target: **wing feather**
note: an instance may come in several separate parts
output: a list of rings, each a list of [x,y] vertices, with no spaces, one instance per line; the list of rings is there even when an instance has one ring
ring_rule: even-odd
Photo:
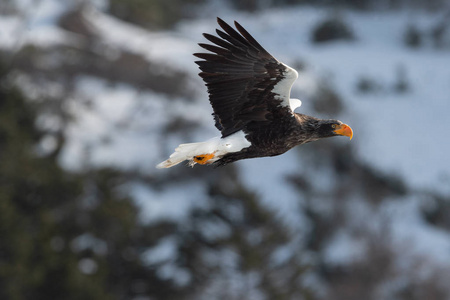
[[[213,44],[200,43],[199,46],[211,53],[195,53],[194,55],[202,60],[196,62],[201,70],[199,74],[205,82],[208,90],[210,102],[213,108],[213,114],[216,126],[222,133],[222,138],[243,129],[247,134],[260,124],[268,124],[275,118],[291,118],[293,112],[289,101],[290,89],[297,76],[297,72],[291,68],[277,60],[264,49],[239,23],[235,22],[236,30],[219,18],[217,20],[222,30],[216,29],[217,36],[205,33],[204,37]]]

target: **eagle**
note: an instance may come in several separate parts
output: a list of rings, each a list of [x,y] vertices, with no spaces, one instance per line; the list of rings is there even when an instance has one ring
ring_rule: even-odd
[[[216,19],[222,30],[216,29],[217,36],[206,33],[202,35],[211,43],[198,43],[209,53],[193,53],[199,59],[196,63],[201,71],[199,75],[205,83],[209,94],[209,100],[212,107],[215,125],[222,135],[203,142],[180,144],[169,158],[156,166],[160,168],[168,168],[187,160],[191,167],[196,164],[222,166],[243,159],[281,155],[295,146],[334,136],[345,136],[352,139],[353,132],[350,126],[334,119],[322,119],[294,112],[301,104],[300,100],[290,98],[291,87],[298,76],[297,71],[278,60],[264,49],[238,22],[234,21],[235,29],[221,19]]]

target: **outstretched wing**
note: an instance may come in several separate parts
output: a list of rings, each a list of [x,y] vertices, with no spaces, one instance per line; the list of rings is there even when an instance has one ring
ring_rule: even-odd
[[[217,22],[223,30],[216,29],[218,37],[205,33],[204,37],[214,44],[198,44],[212,53],[195,53],[194,55],[204,60],[196,61],[202,72],[199,74],[205,82],[209,93],[209,99],[213,109],[213,114],[217,127],[224,137],[240,130],[245,130],[248,124],[253,122],[270,122],[275,118],[292,117],[293,111],[299,105],[299,101],[292,102],[292,108],[289,99],[291,86],[299,75],[295,70],[280,62],[267,52],[239,23],[235,22],[238,32],[218,17]]]

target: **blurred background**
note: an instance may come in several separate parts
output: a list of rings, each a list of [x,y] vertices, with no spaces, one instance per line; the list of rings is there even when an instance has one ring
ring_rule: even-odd
[[[307,299],[329,300],[391,299],[450,300],[450,160],[449,156],[450,98],[450,4],[448,0],[342,0],[338,1],[280,0],[101,0],[79,1],[41,0],[0,0],[0,299],[208,299]],[[324,118],[337,118],[353,127],[354,139],[334,138],[298,147],[281,156],[240,161],[222,168],[177,166],[163,171],[154,167],[168,156],[179,143],[201,141],[220,134],[214,127],[207,95],[192,53],[202,51],[197,42],[205,42],[202,32],[214,33],[217,15],[229,23],[237,19],[271,54],[300,72],[291,94],[304,102],[299,112]]]

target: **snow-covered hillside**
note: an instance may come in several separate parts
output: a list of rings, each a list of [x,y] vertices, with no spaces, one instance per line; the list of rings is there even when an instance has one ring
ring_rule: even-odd
[[[313,106],[314,98],[324,81],[340,95],[344,109],[338,113],[321,114],[320,117],[337,118],[350,125],[354,131],[353,141],[337,138],[311,146],[301,147],[277,157],[236,162],[242,182],[260,196],[262,203],[298,234],[295,243],[302,244],[314,227],[304,209],[309,206],[324,215],[340,212],[344,221],[319,253],[328,264],[342,266],[359,260],[369,252],[374,237],[389,239],[394,265],[394,282],[380,284],[379,293],[400,289],[408,273],[415,272],[426,278],[435,274],[436,269],[450,269],[450,235],[448,230],[431,225],[423,219],[422,210],[430,205],[428,192],[448,200],[450,196],[449,120],[450,104],[450,49],[435,49],[428,44],[418,49],[407,48],[403,42],[403,35],[408,24],[413,21],[426,29],[440,15],[415,12],[365,12],[341,11],[341,16],[354,30],[355,40],[313,44],[310,39],[312,29],[331,13],[323,9],[300,6],[267,10],[253,14],[224,9],[224,13],[216,13],[226,21],[237,20],[275,57],[293,67],[303,66],[292,92],[293,97],[302,99],[303,104],[299,111],[306,114],[318,115]],[[155,165],[166,158],[179,143],[205,140],[219,134],[214,127],[206,92],[191,54],[202,50],[196,43],[205,41],[201,34],[214,31],[217,26],[214,16],[182,21],[171,31],[151,32],[120,21],[99,10],[103,5],[87,7],[83,14],[95,35],[100,55],[114,58],[118,50],[124,50],[188,75],[187,84],[190,96],[172,96],[137,88],[126,83],[112,84],[106,80],[88,74],[77,79],[67,106],[74,118],[66,128],[67,142],[60,159],[62,165],[70,169],[97,166],[113,166],[127,170],[136,170],[153,178],[162,177],[173,183],[157,191],[140,183],[128,187],[142,209],[142,220],[148,223],[163,219],[183,221],[192,209],[208,205],[205,189],[199,181],[191,188],[191,182],[176,183],[177,172],[189,176],[190,169],[181,165],[169,170],[157,170]],[[323,162],[313,163],[311,153],[318,149],[328,149],[333,143],[357,164],[365,164],[383,176],[391,176],[405,183],[407,192],[382,198],[375,206],[368,200],[359,181],[341,180],[340,174],[322,165],[329,160],[327,150],[322,150]],[[52,15],[64,11],[55,1],[42,1],[42,11],[34,17],[21,41],[15,41],[13,35],[22,25],[19,19],[0,19],[3,29],[0,34],[8,37],[0,47],[10,49],[22,43],[45,45],[69,44],[75,46],[85,42],[84,38],[57,27]],[[288,179],[298,176],[305,177],[312,184],[313,202]],[[189,133],[164,130],[175,117],[195,126]],[[368,77],[377,87],[369,92],[358,91],[358,81]],[[399,92],[394,89],[400,77],[407,82],[407,89]],[[341,203],[335,192],[343,186],[349,190]],[[41,126],[56,126],[50,117],[43,116]],[[39,94],[39,89],[23,78],[23,84]],[[363,226],[371,240],[357,233]],[[168,71],[163,68],[152,71],[163,75]],[[449,280],[450,273],[444,271],[442,281]],[[47,141],[47,147],[52,148],[52,141]],[[205,172],[217,172],[211,168]],[[160,249],[172,249],[166,245]]]

